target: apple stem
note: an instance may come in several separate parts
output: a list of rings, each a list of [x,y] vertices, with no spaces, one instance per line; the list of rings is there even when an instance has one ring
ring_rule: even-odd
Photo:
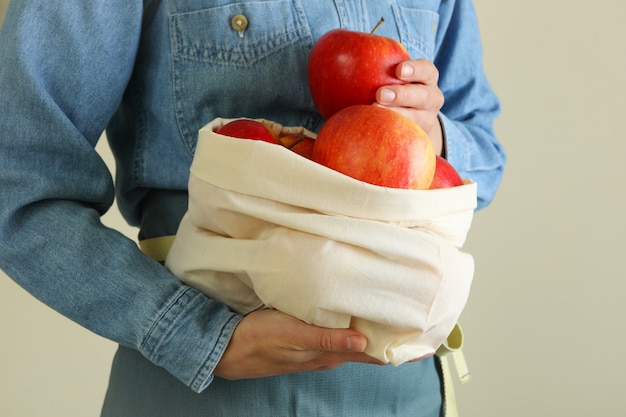
[[[375,26],[370,33],[370,35],[373,35],[378,29],[385,21],[384,17],[381,17],[381,18]]]

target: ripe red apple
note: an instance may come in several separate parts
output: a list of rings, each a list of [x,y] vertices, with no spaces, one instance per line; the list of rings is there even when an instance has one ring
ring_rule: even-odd
[[[405,83],[396,77],[395,71],[398,64],[410,58],[404,46],[394,39],[376,35],[342,29],[335,29],[326,33],[314,44],[308,60],[308,84],[317,110],[326,119],[339,110],[354,104],[371,104],[375,102],[375,93],[381,86]]]
[[[437,155],[436,158],[436,164],[434,176],[429,189],[447,188],[462,185],[464,184],[462,179],[454,167],[445,159]]]
[[[285,147],[302,156],[308,159],[312,159],[312,153],[315,140],[309,137],[305,136],[301,134],[291,134],[278,137],[278,142]]]
[[[276,144],[278,143],[275,136],[271,130],[261,122],[250,119],[238,119],[227,123],[215,131],[216,133],[232,137],[257,140],[260,140],[271,143]]]
[[[435,167],[435,155],[434,148],[430,139],[420,126],[408,118],[388,109],[372,105],[354,105],[341,110],[330,117],[322,127],[315,141],[312,159],[316,162],[359,180],[372,184],[386,187],[412,189],[428,189],[433,178]]]

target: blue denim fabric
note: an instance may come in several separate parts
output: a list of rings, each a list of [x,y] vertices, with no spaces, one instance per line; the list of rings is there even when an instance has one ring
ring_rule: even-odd
[[[35,297],[94,332],[137,351],[196,392],[205,389],[212,379],[213,369],[241,317],[182,284],[157,263],[142,255],[134,243],[116,231],[103,227],[99,219],[117,196],[120,209],[130,224],[142,226],[143,235],[158,234],[155,223],[162,221],[170,232],[175,231],[180,209],[161,219],[149,217],[151,189],[185,192],[198,129],[215,117],[263,117],[288,125],[301,125],[315,131],[324,123],[314,108],[306,83],[306,62],[309,49],[323,33],[339,26],[368,32],[383,15],[387,21],[377,33],[401,40],[414,58],[425,57],[434,61],[441,72],[440,85],[447,99],[441,117],[446,136],[447,157],[463,175],[478,182],[480,208],[490,202],[499,184],[505,158],[491,127],[500,106],[483,73],[476,18],[471,1],[399,0],[319,1],[289,0],[238,2],[223,0],[71,0],[60,2],[45,0],[12,0],[0,36],[0,268]],[[118,165],[115,183],[93,147],[105,127]],[[229,24],[234,14],[246,14],[250,26],[241,35]],[[363,378],[376,378],[375,366],[360,371]]]
[[[116,352],[109,388],[101,417],[234,417],[336,417],[439,417],[442,411],[441,392],[435,363],[437,359],[432,357],[416,363],[407,363],[398,368],[350,363],[329,371],[291,374],[266,378],[232,381],[216,378],[207,389],[199,394],[194,393],[164,370],[154,366],[133,349],[121,348]]]

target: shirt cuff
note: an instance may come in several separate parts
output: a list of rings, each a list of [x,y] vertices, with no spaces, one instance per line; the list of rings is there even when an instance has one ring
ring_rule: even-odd
[[[182,287],[164,307],[141,345],[140,352],[156,365],[161,366],[196,392],[200,392],[208,387],[213,379],[213,372],[225,350],[236,327],[243,317],[233,312],[223,303],[210,299],[198,291],[189,287]]]

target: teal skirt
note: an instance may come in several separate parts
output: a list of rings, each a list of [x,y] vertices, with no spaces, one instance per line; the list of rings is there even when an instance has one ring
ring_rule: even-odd
[[[438,358],[433,357],[414,363],[406,363],[398,367],[351,363],[332,370],[301,373],[264,378],[232,381],[216,378],[206,390],[199,394],[193,392],[163,369],[154,365],[137,352],[120,346],[114,358],[109,384],[102,411],[101,417],[245,417],[295,417],[299,416],[364,417],[410,416],[415,417],[439,417],[443,416],[442,388]]]

